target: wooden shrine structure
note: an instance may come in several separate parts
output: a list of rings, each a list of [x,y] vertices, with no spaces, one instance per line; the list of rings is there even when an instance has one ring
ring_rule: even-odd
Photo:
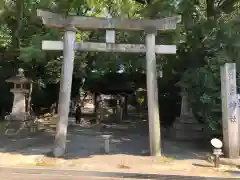
[[[53,151],[54,156],[58,157],[64,155],[66,148],[66,141],[70,98],[75,51],[88,51],[111,52],[136,53],[146,53],[147,84],[149,128],[150,148],[150,154],[153,156],[161,155],[159,108],[158,105],[157,77],[156,66],[156,53],[161,54],[176,54],[176,45],[156,45],[155,40],[157,30],[171,30],[176,29],[176,25],[181,21],[181,16],[170,17],[162,19],[153,20],[141,19],[133,19],[107,18],[84,17],[78,16],[66,16],[46,11],[38,10],[37,12],[38,16],[42,18],[43,23],[48,27],[53,27],[58,28],[64,31],[64,36],[63,41],[42,41],[42,50],[52,50],[63,51],[63,62],[60,81],[59,104],[59,118],[55,140],[55,145]],[[115,30],[145,31],[146,35],[146,44],[115,44]],[[76,42],[76,28],[83,30],[90,29],[106,29],[106,43],[94,42]]]

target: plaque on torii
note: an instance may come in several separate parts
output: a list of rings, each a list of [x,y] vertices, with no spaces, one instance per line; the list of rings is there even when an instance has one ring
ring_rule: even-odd
[[[55,156],[61,156],[65,153],[69,107],[71,90],[73,66],[75,50],[82,51],[116,52],[133,53],[146,53],[147,86],[148,93],[148,112],[150,139],[150,154],[156,156],[161,154],[160,141],[160,128],[157,87],[156,56],[155,54],[176,54],[176,45],[156,45],[155,40],[156,32],[159,30],[171,30],[176,29],[176,24],[181,21],[181,16],[170,17],[156,20],[136,19],[104,18],[87,17],[77,16],[66,16],[46,11],[38,10],[37,12],[38,16],[42,18],[43,24],[49,27],[53,27],[65,30],[63,41],[42,41],[42,50],[63,50],[63,63],[60,83],[59,106],[59,120],[57,126],[57,131],[55,141],[55,146],[53,152]],[[146,44],[115,44],[115,30],[145,31],[146,35]],[[76,33],[75,28],[84,30],[93,29],[106,29],[106,43],[94,42],[75,42],[76,38]]]

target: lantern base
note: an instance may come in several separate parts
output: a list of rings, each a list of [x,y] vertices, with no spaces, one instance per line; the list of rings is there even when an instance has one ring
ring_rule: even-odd
[[[8,115],[5,117],[5,120],[12,121],[27,121],[33,118],[32,117],[29,113],[12,113]]]
[[[24,113],[20,114],[12,114],[5,116],[5,120],[9,121],[6,123],[5,132],[4,134],[7,135],[16,135],[20,133],[21,132],[37,132],[38,130],[38,125],[34,118],[34,117],[27,113]]]

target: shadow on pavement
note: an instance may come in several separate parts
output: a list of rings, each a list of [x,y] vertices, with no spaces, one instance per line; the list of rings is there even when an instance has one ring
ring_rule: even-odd
[[[104,150],[104,143],[101,137],[102,134],[108,134],[112,135],[110,147],[111,149],[109,154],[113,155],[122,154],[138,156],[149,156],[149,149],[148,124],[141,124],[140,127],[135,127],[124,129],[113,127],[102,128],[95,127],[85,128],[85,127],[69,125],[68,129],[67,142],[67,150],[65,155],[63,158],[67,160],[72,159],[86,158],[90,157],[94,155],[105,155]],[[19,154],[28,156],[33,155],[43,155],[52,156],[51,151],[54,143],[54,139],[55,133],[45,132],[36,133],[35,135],[28,134],[24,134],[21,136],[0,136],[0,153],[13,154]],[[199,142],[184,142],[163,138],[162,141],[162,152],[164,156],[179,160],[196,159],[196,154],[205,154],[206,150],[198,146]]]
[[[198,167],[210,167],[208,168],[214,167],[213,163],[212,165],[206,164],[194,163],[191,165]]]

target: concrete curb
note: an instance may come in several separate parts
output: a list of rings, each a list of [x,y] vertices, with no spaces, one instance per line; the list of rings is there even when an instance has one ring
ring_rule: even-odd
[[[119,178],[123,179],[127,178],[136,179],[194,179],[209,179],[207,178],[214,179],[229,180],[231,179],[233,180],[237,178],[235,177],[226,176],[218,175],[210,175],[212,176],[199,174],[194,176],[188,175],[188,172],[170,171],[163,171],[159,173],[127,172],[122,172],[102,171],[103,172],[99,171],[81,170],[72,168],[65,169],[61,168],[40,168],[12,167],[4,167],[0,166],[0,173],[6,173],[11,174],[15,173],[25,175],[38,174],[42,176],[53,176],[53,174],[56,178],[60,176],[64,176],[65,177],[70,175],[72,177],[78,177],[82,176],[87,177],[96,177],[115,178]]]

